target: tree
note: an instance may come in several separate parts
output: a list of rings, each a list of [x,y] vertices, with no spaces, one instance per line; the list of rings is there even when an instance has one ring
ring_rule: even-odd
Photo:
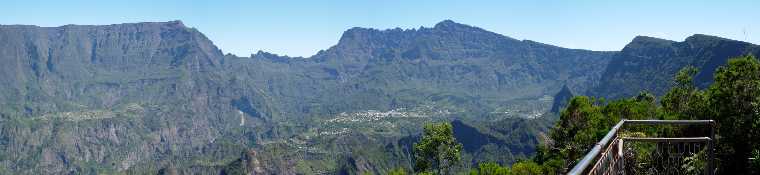
[[[545,141],[544,145],[537,148],[536,156],[533,160],[543,166],[545,171],[553,173],[563,173],[568,170],[585,155],[587,151],[591,148],[602,138],[606,135],[609,130],[623,118],[630,119],[651,119],[661,115],[655,100],[655,96],[647,92],[642,92],[637,96],[626,99],[615,100],[606,104],[602,104],[597,100],[583,96],[577,96],[572,98],[566,108],[561,112],[560,119],[555,126],[549,133],[549,139]],[[515,172],[514,167],[511,171]]]
[[[718,151],[723,169],[728,174],[736,174],[732,171],[748,173],[751,169],[747,159],[751,157],[751,151],[759,149],[760,141],[760,64],[754,56],[744,56],[736,58],[730,59],[728,64],[717,69],[714,78],[715,82],[711,85],[707,91],[709,98],[710,115],[716,120],[718,131]]]
[[[538,149],[539,155],[537,162],[542,163],[546,161],[558,162],[562,165],[554,165],[555,171],[561,171],[571,165],[584,154],[589,147],[598,140],[598,129],[607,125],[602,125],[604,118],[602,115],[600,107],[594,105],[595,100],[584,96],[576,96],[571,99],[566,108],[561,112],[560,119],[555,126],[550,132],[549,137],[550,137],[545,146]]]
[[[686,66],[677,73],[674,80],[675,86],[662,97],[661,104],[663,109],[671,115],[676,115],[672,118],[683,119],[707,119],[706,113],[707,105],[707,98],[706,94],[696,88],[693,82],[693,77],[698,71],[697,67],[690,66]]]
[[[517,175],[540,175],[544,174],[544,173],[541,166],[540,166],[534,162],[528,161],[521,161],[523,162],[518,162],[513,165],[512,168],[512,172],[510,173]]]
[[[486,162],[488,163],[480,163],[477,171],[473,171],[469,174],[474,175],[507,175],[511,174],[510,172],[510,168],[508,167],[503,167],[496,163],[490,162]]]
[[[661,99],[661,106],[656,105],[654,96],[648,93],[643,93],[633,98],[616,100],[605,104],[586,97],[574,97],[560,116],[560,120],[550,132],[549,137],[537,150],[536,156],[533,160],[542,166],[544,172],[550,174],[561,173],[572,165],[617,122],[621,119],[714,119],[717,123],[717,150],[719,170],[721,174],[760,174],[760,62],[753,55],[729,59],[726,65],[717,69],[714,75],[714,83],[706,90],[700,90],[695,86],[692,78],[697,72],[696,68],[689,66],[682,69],[676,74],[674,87]],[[644,130],[640,134],[651,136],[666,135],[688,135],[705,131],[697,127],[678,128],[661,126]],[[684,169],[698,171],[704,166],[703,158],[695,156],[687,159]],[[512,174],[528,173],[530,169],[542,170],[538,168],[531,168],[530,162],[521,162],[524,164],[512,166]]]
[[[392,169],[389,173],[388,171],[388,175],[405,175],[407,174],[405,169],[401,168],[394,168],[396,169]]]
[[[437,174],[449,174],[451,168],[458,164],[461,158],[462,144],[458,143],[456,139],[454,138],[452,125],[448,123],[439,123],[437,124],[429,124],[425,125],[423,135],[420,141],[414,144],[414,152],[415,164],[414,168],[416,172],[429,172],[433,171]]]

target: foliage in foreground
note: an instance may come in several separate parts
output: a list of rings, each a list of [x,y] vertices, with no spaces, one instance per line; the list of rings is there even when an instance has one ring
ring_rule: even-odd
[[[714,119],[717,123],[717,149],[718,173],[735,174],[758,173],[760,168],[759,162],[751,157],[760,157],[760,112],[760,63],[753,55],[729,59],[728,64],[717,69],[714,76],[714,83],[703,91],[694,86],[692,78],[697,71],[694,67],[686,67],[676,74],[673,88],[661,99],[659,106],[651,94],[645,92],[636,97],[606,102],[602,99],[597,99],[581,96],[572,98],[567,107],[560,115],[560,120],[551,131],[547,140],[539,148],[533,161],[541,165],[544,174],[559,174],[567,171],[599,140],[621,119]],[[688,135],[695,131],[686,128],[681,130],[665,127],[651,127],[638,134],[651,135]],[[694,170],[696,166],[705,166],[690,156],[683,168],[687,170]]]
[[[480,163],[477,170],[471,170],[469,175],[538,175],[547,173],[542,166],[532,161],[521,161],[513,164],[511,168],[507,166],[501,166],[498,164],[490,162]]]
[[[416,172],[434,172],[437,174],[443,174],[441,173],[449,174],[450,170],[459,163],[463,146],[454,137],[452,125],[448,123],[440,123],[436,124],[429,124],[424,127],[424,131],[421,140],[417,143],[414,144],[414,152],[415,164],[414,168]]]
[[[718,172],[731,174],[740,173],[756,173],[760,166],[757,160],[760,156],[760,63],[753,55],[729,59],[728,64],[716,70],[713,84],[706,89],[700,90],[695,86],[692,78],[699,71],[691,66],[685,67],[675,75],[673,88],[663,96],[658,105],[656,98],[652,94],[645,92],[631,98],[609,101],[582,96],[572,98],[565,109],[561,112],[559,120],[546,139],[537,149],[536,156],[530,161],[525,161],[514,164],[511,169],[492,163],[481,163],[477,170],[472,170],[470,174],[561,174],[566,172],[585,155],[588,150],[608,132],[610,128],[622,119],[656,119],[665,120],[682,119],[686,120],[705,119],[714,119],[717,123],[718,146],[716,152],[718,160]],[[695,131],[691,128],[651,127],[632,134],[656,136],[688,135]],[[690,172],[697,171],[705,165],[698,157],[704,157],[702,153],[685,159],[686,163],[682,168]]]
[[[687,66],[675,75],[674,86],[658,101],[651,93],[643,92],[634,97],[607,102],[603,99],[598,99],[582,96],[573,97],[561,113],[560,118],[543,143],[537,148],[537,152],[533,159],[517,162],[510,167],[492,163],[480,163],[477,169],[469,171],[471,175],[536,174],[563,174],[573,167],[598,140],[605,136],[609,129],[622,119],[655,119],[666,120],[681,119],[685,120],[710,119],[717,121],[717,172],[723,174],[752,174],[760,172],[760,113],[760,63],[753,55],[729,59],[728,64],[717,69],[714,75],[714,83],[706,89],[701,90],[694,85],[692,77],[697,73],[696,67]],[[447,151],[456,150],[455,140],[449,140],[446,124],[426,126],[423,141],[415,145],[415,151],[430,158],[441,153],[422,150],[443,150]],[[645,128],[630,134],[652,136],[694,135],[696,131],[692,128],[674,128],[666,126]],[[685,158],[685,164],[681,168],[687,172],[698,173],[704,165],[704,152]],[[443,165],[453,165],[439,159],[418,159],[417,171],[430,173],[430,167],[439,168]],[[437,145],[450,145],[435,149],[430,143]],[[452,154],[442,154],[448,156],[437,156],[454,158]],[[424,160],[440,161],[435,163]]]

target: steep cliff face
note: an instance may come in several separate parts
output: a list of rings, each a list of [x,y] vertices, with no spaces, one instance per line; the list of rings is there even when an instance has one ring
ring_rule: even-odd
[[[409,87],[411,82],[436,87],[444,91],[460,91],[464,89],[495,94],[511,94],[500,98],[518,98],[558,91],[561,86],[557,84],[557,80],[567,80],[573,88],[585,89],[599,78],[613,52],[599,52],[567,49],[526,40],[522,41],[474,27],[447,20],[439,23],[432,28],[379,30],[362,28],[354,28],[345,32],[337,45],[314,56],[313,59],[323,61],[336,66],[336,70],[349,78],[374,78]]]
[[[17,115],[30,116],[63,110],[75,109],[79,106],[109,108],[124,101],[137,100],[146,100],[155,101],[165,98],[178,90],[166,88],[192,88],[193,83],[179,83],[183,81],[203,81],[205,72],[211,72],[222,57],[221,53],[211,42],[195,29],[188,28],[178,21],[163,23],[143,23],[101,26],[83,26],[71,25],[59,27],[13,26],[0,26],[0,61],[4,62],[2,69],[3,81],[2,92],[3,113]],[[145,89],[156,84],[163,85],[152,89]],[[150,92],[137,93],[144,89]],[[177,83],[177,86],[163,86]]]
[[[367,171],[399,166],[404,162],[376,158],[377,154],[399,158],[408,157],[401,152],[392,151],[404,147],[394,143],[414,132],[423,121],[439,120],[454,116],[475,117],[502,109],[507,105],[555,92],[561,81],[579,89],[587,88],[596,80],[613,53],[566,49],[530,41],[520,41],[475,27],[444,20],[433,28],[383,30],[356,28],[346,31],[338,44],[310,58],[291,58],[260,52],[248,58],[222,54],[204,35],[178,21],[167,22],[123,24],[100,26],[69,25],[60,27],[0,26],[0,77],[1,148],[5,148],[0,161],[6,171],[32,173],[145,172],[217,172],[239,159],[248,165],[257,160],[265,163],[250,166],[269,172],[294,173],[289,167],[305,164],[303,154],[274,155],[277,149],[305,152],[312,160],[335,161],[326,152],[352,152],[356,150],[373,150],[360,157],[342,155],[344,160],[356,166],[347,169]],[[423,119],[395,120],[389,125],[368,126],[381,128],[366,130],[352,123],[337,125],[328,121],[336,116],[351,117],[374,110],[386,111],[409,108],[404,115],[424,116]],[[259,151],[259,155],[240,158],[240,152]],[[509,146],[498,146],[498,151],[509,152]],[[329,143],[345,143],[352,146],[334,146]],[[304,150],[299,146],[304,144],[314,147]],[[326,171],[342,171],[339,166]],[[305,166],[319,169],[321,164]],[[337,127],[346,127],[338,131],[330,130]],[[327,134],[309,135],[314,132]]]
[[[185,27],[180,21],[160,23],[142,23],[101,26],[83,26],[71,25],[59,27],[13,26],[0,26],[0,74],[0,93],[1,130],[3,153],[2,163],[6,169],[15,172],[55,174],[73,172],[98,172],[97,167],[118,171],[133,170],[135,166],[142,166],[137,170],[148,170],[160,168],[162,162],[201,153],[216,156],[211,150],[222,149],[215,142],[224,135],[229,127],[241,120],[237,117],[228,117],[239,114],[232,102],[243,97],[232,91],[221,90],[228,86],[224,76],[220,74],[222,54],[208,39],[195,29]],[[236,149],[233,154],[239,154],[240,149]]]
[[[458,137],[465,143],[466,161],[500,160],[507,163],[532,154],[538,134],[550,126],[550,118],[539,118],[541,113],[559,109],[557,101],[550,110],[550,96],[557,94],[556,100],[564,99],[571,89],[584,95],[617,96],[640,90],[663,88],[668,84],[661,84],[683,65],[694,64],[708,71],[723,63],[728,56],[746,53],[759,53],[756,45],[699,35],[688,38],[685,42],[675,42],[639,36],[621,52],[602,52],[568,49],[526,40],[518,40],[471,26],[444,21],[431,28],[383,30],[356,28],[345,31],[338,44],[309,58],[294,58],[259,52],[248,57],[224,55],[203,34],[176,21],[168,22],[123,24],[100,26],[69,25],[60,27],[0,26],[0,102],[0,173],[54,174],[79,173],[185,173],[256,172],[290,174],[299,173],[382,172],[386,169],[409,165],[411,144],[421,125],[428,122],[457,120]],[[470,134],[488,138],[485,142],[469,139]],[[700,72],[698,82],[710,81]]]
[[[287,145],[292,143],[280,139],[296,136],[311,129],[296,129],[291,126],[327,127],[313,124],[340,113],[367,110],[386,110],[442,102],[449,106],[457,106],[467,112],[484,113],[492,111],[511,99],[536,96],[556,88],[553,82],[566,79],[580,86],[598,77],[597,67],[604,66],[610,53],[565,49],[529,41],[520,41],[470,26],[444,21],[434,27],[415,30],[381,30],[356,28],[347,31],[337,45],[310,58],[289,58],[261,52],[249,58],[225,56],[202,34],[178,21],[160,23],[142,23],[101,26],[81,26],[73,25],[58,27],[0,26],[0,61],[4,62],[1,77],[4,83],[0,85],[3,121],[2,128],[5,167],[11,172],[48,173],[120,171],[150,172],[161,169],[168,170],[211,169],[227,163],[249,149],[247,145],[271,142]],[[268,165],[279,164],[283,166],[261,166],[275,172],[294,164],[293,159],[269,159]],[[346,158],[367,169],[383,164],[387,166],[397,164],[358,158]],[[359,140],[372,140],[370,133],[353,133],[347,143]],[[349,152],[356,147],[322,148]],[[396,142],[391,138],[376,143]],[[337,141],[342,139],[328,137],[323,139]],[[579,64],[589,61],[594,64]],[[492,100],[478,100],[485,97]]]
[[[596,83],[610,58],[616,52],[601,52],[567,49],[531,41],[520,41],[475,27],[444,20],[433,28],[380,30],[363,28],[351,28],[344,33],[338,44],[309,58],[291,58],[263,52],[246,57],[226,56],[223,66],[233,80],[250,85],[249,89],[265,94],[266,98],[258,99],[276,114],[276,118],[291,116],[327,116],[359,110],[389,110],[402,107],[412,107],[427,103],[454,103],[472,113],[487,113],[520,99],[533,99],[556,92],[565,84],[584,92]]]
[[[559,114],[566,106],[569,102],[570,99],[574,96],[575,96],[568,86],[564,86],[563,87],[559,92],[555,94],[550,112],[552,112],[556,114]]]
[[[605,71],[598,86],[588,93],[596,96],[612,98],[630,97],[639,93],[639,91],[646,90],[652,92],[656,95],[663,95],[673,84],[673,77],[677,71],[688,65],[694,66],[700,70],[695,77],[695,82],[698,87],[704,88],[712,82],[712,76],[717,67],[725,64],[729,58],[735,57],[747,54],[760,54],[760,46],[749,43],[700,34],[696,34],[687,38],[682,42],[678,42],[643,36],[635,37],[620,53],[616,54]]]

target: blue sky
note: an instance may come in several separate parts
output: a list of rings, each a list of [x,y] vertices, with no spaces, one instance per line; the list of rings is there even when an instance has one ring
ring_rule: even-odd
[[[188,26],[198,28],[226,53],[246,56],[259,50],[290,56],[310,56],[337,43],[342,32],[352,27],[367,27],[380,29],[429,27],[445,19],[475,26],[518,39],[528,39],[564,47],[597,50],[619,50],[636,35],[644,35],[679,41],[695,33],[708,34],[760,44],[760,0],[713,1],[699,0],[628,0],[624,1],[580,0],[576,1],[562,0],[489,1],[403,0],[383,0],[371,1],[355,0],[309,1],[276,0],[268,1],[154,0],[111,1],[97,0],[38,1],[34,0],[1,0],[0,24],[27,24],[43,26],[58,26],[68,24],[109,24],[135,22],[181,20]]]

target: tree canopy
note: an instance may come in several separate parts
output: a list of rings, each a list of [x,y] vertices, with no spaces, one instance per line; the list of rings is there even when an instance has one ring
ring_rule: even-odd
[[[660,105],[657,105],[655,97],[645,91],[635,97],[606,102],[602,99],[598,99],[582,96],[573,97],[567,106],[560,114],[560,119],[550,132],[547,141],[537,148],[537,153],[533,160],[542,166],[545,173],[554,174],[565,172],[571,168],[588,150],[608,132],[611,127],[621,119],[714,119],[717,124],[717,136],[718,172],[729,174],[751,174],[760,172],[760,138],[760,62],[753,55],[729,59],[727,64],[718,68],[714,75],[714,82],[707,89],[701,90],[694,85],[693,78],[698,71],[694,66],[683,67],[674,77],[674,85],[660,100]],[[695,131],[688,128],[676,129],[665,127],[656,127],[641,134],[673,134],[688,135]],[[512,173],[517,172],[513,166]]]
[[[435,124],[428,124],[424,127],[424,131],[421,140],[417,143],[414,144],[415,172],[433,172],[437,174],[449,174],[451,169],[458,164],[461,158],[462,144],[458,143],[454,137],[452,125],[448,123],[439,123]]]
[[[657,97],[645,91],[633,97],[609,101],[585,96],[576,96],[570,99],[555,125],[536,149],[536,154],[532,159],[519,161],[510,166],[504,166],[491,162],[482,162],[474,169],[470,171],[470,175],[535,174],[564,174],[570,169],[621,119],[653,119],[666,120],[679,119],[684,120],[711,119],[716,121],[717,154],[717,174],[756,174],[760,172],[760,63],[755,56],[743,56],[727,60],[727,64],[716,69],[713,83],[703,90],[695,86],[693,78],[699,70],[692,66],[686,66],[674,75],[673,87],[663,96]],[[428,124],[421,140],[414,145],[416,163],[414,169],[418,172],[439,174],[448,172],[457,163],[462,146],[455,141],[450,123]],[[667,137],[675,135],[693,135],[701,130],[688,127],[655,126],[638,130],[629,134],[643,135],[649,137]],[[706,164],[702,161],[704,154],[699,154],[684,158],[684,164],[681,168],[688,172],[700,172]],[[646,152],[645,147],[634,147],[638,153]]]
[[[753,151],[760,149],[760,64],[754,56],[746,56],[729,60],[726,66],[718,68],[715,74],[715,82],[706,91],[708,97],[709,117],[716,119],[719,137],[718,142],[718,153],[721,165],[725,171],[734,171],[741,170],[745,172],[751,171],[758,172],[758,166],[750,167],[748,159]]]

